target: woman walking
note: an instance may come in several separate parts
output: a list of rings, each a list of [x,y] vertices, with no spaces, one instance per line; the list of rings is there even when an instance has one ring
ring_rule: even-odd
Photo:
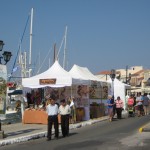
[[[123,102],[120,98],[120,96],[118,96],[116,102],[116,106],[117,118],[120,119],[122,118],[122,114],[123,106]]]

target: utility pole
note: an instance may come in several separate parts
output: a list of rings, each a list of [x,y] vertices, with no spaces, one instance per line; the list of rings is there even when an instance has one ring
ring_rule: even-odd
[[[128,64],[126,67],[126,83],[127,85],[127,81],[128,71]]]

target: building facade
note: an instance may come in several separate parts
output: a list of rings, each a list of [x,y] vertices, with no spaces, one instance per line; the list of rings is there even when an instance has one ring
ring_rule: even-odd
[[[131,85],[131,89],[130,92],[132,93],[143,92],[141,93],[147,92],[145,93],[150,93],[150,70],[144,69],[143,66],[133,66],[129,68],[128,67],[127,65],[125,69],[116,69],[116,78],[122,82],[127,84]],[[106,81],[110,79],[110,77],[111,71],[102,71],[100,72],[99,72],[96,76],[100,78],[102,81]]]

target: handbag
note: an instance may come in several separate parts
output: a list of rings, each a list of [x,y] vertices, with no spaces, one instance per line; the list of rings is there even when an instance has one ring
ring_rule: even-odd
[[[128,118],[128,111],[124,109],[122,112],[122,118]]]

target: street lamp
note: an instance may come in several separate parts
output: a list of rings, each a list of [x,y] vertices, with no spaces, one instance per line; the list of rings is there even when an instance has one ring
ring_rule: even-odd
[[[116,76],[116,71],[113,69],[112,68],[110,75],[111,80],[112,78],[112,88],[113,92],[112,90],[113,96],[114,98],[114,80]]]
[[[128,82],[130,85],[130,82],[132,74],[130,73],[129,72],[129,77]]]
[[[4,53],[2,55],[0,54],[0,65],[2,65],[2,59],[5,61],[3,65],[6,65],[8,61],[10,61],[11,56],[12,56],[11,52],[7,51],[4,51]],[[1,117],[0,120],[0,138],[3,138],[4,134],[4,133],[1,129]],[[3,50],[3,46],[5,45],[3,41],[1,39],[0,42],[0,52]]]
[[[11,56],[12,56],[11,52],[5,51],[4,52],[2,55],[3,55],[4,62],[5,60],[5,66],[9,60],[10,61]]]
[[[10,61],[11,56],[12,56],[11,52],[7,51],[4,51],[3,55],[2,53],[3,56],[0,55],[0,64],[2,64],[2,60],[1,62],[2,58],[3,58],[5,62],[4,66],[5,65],[6,65],[8,61]],[[4,43],[1,39],[0,41],[0,51],[2,51],[4,44]]]
[[[4,43],[1,39],[0,42],[0,51],[2,51]]]

